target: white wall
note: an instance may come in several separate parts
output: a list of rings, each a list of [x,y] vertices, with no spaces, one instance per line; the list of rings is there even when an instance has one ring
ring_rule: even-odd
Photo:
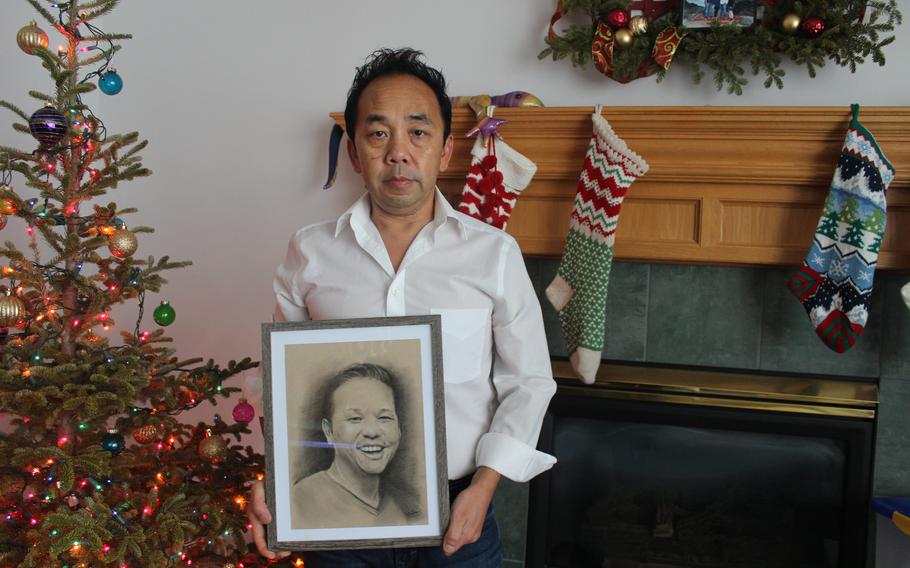
[[[445,71],[453,94],[499,93],[519,89],[535,93],[549,105],[849,105],[910,105],[910,61],[905,28],[887,50],[888,66],[866,65],[855,74],[830,64],[812,81],[801,68],[789,68],[783,91],[763,89],[759,78],[739,97],[715,92],[710,81],[694,86],[685,68],[673,69],[661,85],[649,78],[623,85],[602,78],[594,69],[574,70],[568,62],[537,61],[554,1],[517,0],[441,2],[431,0],[230,2],[210,0],[126,0],[99,25],[104,31],[134,33],[114,62],[126,85],[119,96],[91,95],[87,100],[113,133],[137,130],[151,142],[143,157],[154,176],[123,185],[110,196],[120,205],[140,208],[126,223],[156,226],[156,235],[142,235],[138,254],[193,259],[194,267],[173,273],[163,295],[148,298],[148,313],[162,299],[169,299],[179,315],[170,330],[182,356],[199,355],[222,361],[245,356],[259,357],[259,323],[270,319],[272,306],[271,277],[285,250],[288,237],[297,227],[339,214],[359,193],[360,185],[344,159],[336,188],[326,192],[321,189],[326,173],[329,112],[342,110],[354,68],[376,47],[412,46],[426,51],[429,62]],[[33,111],[41,106],[26,96],[27,90],[51,88],[39,61],[15,48],[15,32],[35,16],[25,1],[3,0],[0,10],[0,96]],[[34,141],[7,128],[12,116],[0,110],[0,143],[32,149]],[[1,236],[22,235],[22,223],[12,220]],[[118,323],[132,328],[136,310],[126,310]],[[906,17],[910,17],[910,3],[901,0]]]

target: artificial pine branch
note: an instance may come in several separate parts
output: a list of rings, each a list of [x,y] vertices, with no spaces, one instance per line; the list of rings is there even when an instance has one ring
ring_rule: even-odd
[[[108,13],[115,9],[120,0],[110,0],[105,2],[98,2],[98,8],[89,8],[86,14],[82,19],[85,21],[91,21]],[[130,36],[123,39],[129,39],[132,37]]]
[[[45,9],[43,5],[36,0],[26,0],[47,22],[51,25],[55,27],[59,26],[57,18],[53,16],[50,12]]]
[[[82,39],[82,41],[120,41],[132,39],[134,37],[130,34],[100,34],[96,35],[88,36]]]
[[[4,100],[0,100],[0,106],[9,110],[20,117],[24,121],[27,123],[29,119],[29,116],[17,106]],[[0,147],[0,148],[4,148],[3,152],[6,152],[5,147]]]

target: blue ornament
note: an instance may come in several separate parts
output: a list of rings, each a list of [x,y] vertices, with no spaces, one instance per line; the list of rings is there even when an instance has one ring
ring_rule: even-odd
[[[51,105],[48,105],[32,114],[29,120],[29,128],[31,133],[41,144],[52,145],[63,140],[67,133],[68,129],[67,121],[63,114],[58,111]]]
[[[122,90],[123,84],[122,78],[117,74],[116,70],[111,69],[102,75],[99,80],[99,87],[102,92],[108,95],[116,95]]]
[[[125,438],[115,430],[110,430],[101,437],[101,446],[103,450],[110,452],[115,456],[124,450],[125,446]]]

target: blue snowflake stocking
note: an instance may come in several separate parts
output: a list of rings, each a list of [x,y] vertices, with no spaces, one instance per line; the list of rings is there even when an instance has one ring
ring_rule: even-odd
[[[840,354],[854,346],[867,322],[875,268],[885,228],[886,216],[886,191],[896,173],[871,134],[858,120],[859,105],[852,105],[853,115],[812,245],[802,267],[790,276],[787,285],[792,294],[803,304],[818,335],[828,347]]]

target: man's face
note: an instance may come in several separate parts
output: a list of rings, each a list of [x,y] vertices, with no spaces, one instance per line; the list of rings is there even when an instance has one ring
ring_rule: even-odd
[[[349,380],[333,393],[333,412],[330,420],[323,420],[323,430],[329,443],[335,444],[335,460],[340,459],[368,474],[379,474],[383,472],[397,451],[401,435],[392,389],[376,379],[365,377]]]
[[[447,168],[453,147],[453,137],[443,138],[444,126],[438,102],[431,88],[415,77],[408,75],[393,75],[379,78],[368,85],[359,100],[354,142],[348,141],[348,149],[354,170],[360,174],[371,197],[372,204],[390,215],[411,215],[431,206],[438,174]]]

